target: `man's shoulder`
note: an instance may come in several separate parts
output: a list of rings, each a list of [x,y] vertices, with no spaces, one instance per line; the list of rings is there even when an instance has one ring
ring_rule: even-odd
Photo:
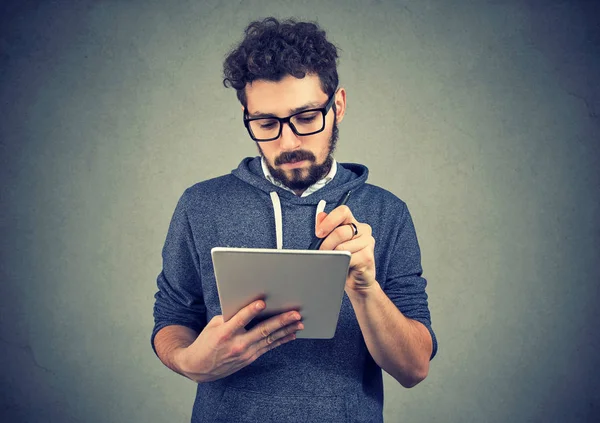
[[[223,195],[224,194],[232,189],[238,188],[240,180],[231,174],[226,174],[220,176],[197,182],[187,188],[184,193],[184,196],[191,197],[219,195]]]
[[[237,178],[230,174],[228,174],[197,182],[185,189],[179,200],[185,208],[191,210],[199,207],[202,208],[209,204],[218,204],[227,198],[233,196],[240,196],[244,190],[243,183]]]
[[[385,204],[391,207],[395,207],[402,208],[406,207],[406,203],[400,198],[389,190],[373,184],[365,183],[363,187],[365,194],[366,200],[370,202],[380,202]]]

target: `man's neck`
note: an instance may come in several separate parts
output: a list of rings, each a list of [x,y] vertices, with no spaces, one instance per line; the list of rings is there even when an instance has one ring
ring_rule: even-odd
[[[305,192],[310,191],[306,196],[311,194],[324,186],[334,178],[337,172],[337,164],[336,160],[332,158],[332,163],[329,170],[326,175],[314,184],[309,187],[305,189],[293,189],[287,186],[280,181],[274,178],[271,174],[269,170],[264,157],[261,157],[261,165],[263,172],[264,176],[272,183],[285,189],[292,192],[299,197],[302,197]]]

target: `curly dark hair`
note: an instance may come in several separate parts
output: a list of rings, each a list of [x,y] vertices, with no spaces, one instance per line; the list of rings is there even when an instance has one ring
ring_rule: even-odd
[[[293,19],[287,19],[280,22],[275,18],[269,17],[259,21],[252,21],[245,30],[245,37],[239,45],[227,55],[224,64],[224,86],[236,89],[238,99],[245,108],[247,104],[245,92],[246,84],[258,80],[279,81],[287,75],[291,75],[297,78],[303,78],[307,74],[315,74],[319,76],[322,89],[328,96],[332,95],[338,84],[337,62],[338,54],[338,48],[326,39],[326,33],[315,22],[298,22]]]

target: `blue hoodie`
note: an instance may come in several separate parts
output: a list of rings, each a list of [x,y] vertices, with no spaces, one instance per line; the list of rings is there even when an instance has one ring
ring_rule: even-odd
[[[437,350],[437,341],[432,331],[418,244],[412,220],[405,203],[389,192],[367,183],[368,169],[363,165],[341,163],[333,180],[316,192],[303,198],[269,183],[262,171],[260,157],[244,159],[231,174],[195,184],[183,193],[174,212],[163,250],[163,269],[157,278],[158,291],[155,296],[154,314],[155,324],[151,339],[153,349],[155,333],[167,325],[183,325],[200,332],[210,319],[221,312],[210,252],[211,248],[219,246],[262,248],[276,248],[281,242],[284,249],[306,249],[313,239],[317,206],[329,213],[348,190],[353,192],[347,204],[356,219],[371,226],[375,244],[376,276],[383,290],[405,316],[423,323],[430,331],[433,341],[433,357]],[[369,354],[349,298],[344,294],[335,336],[331,339],[298,339],[267,352],[250,365],[227,377],[211,382],[198,384],[191,422],[383,422],[383,392],[382,371]]]

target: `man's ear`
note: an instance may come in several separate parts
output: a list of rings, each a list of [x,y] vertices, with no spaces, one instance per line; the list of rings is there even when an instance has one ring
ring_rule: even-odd
[[[346,92],[343,87],[338,89],[337,93],[335,95],[335,100],[334,100],[336,108],[336,118],[338,125],[342,121],[345,114],[346,106]]]

